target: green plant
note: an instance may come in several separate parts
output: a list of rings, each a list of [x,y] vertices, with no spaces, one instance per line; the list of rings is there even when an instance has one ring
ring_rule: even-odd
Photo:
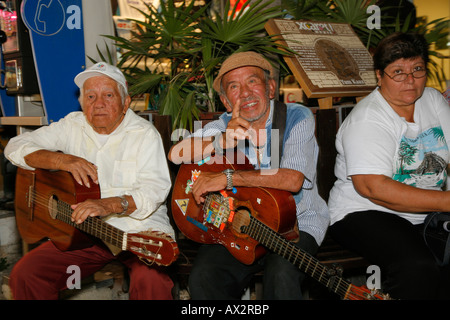
[[[301,19],[350,23],[368,49],[374,48],[381,39],[394,31],[403,30],[409,23],[401,24],[398,19],[393,19],[382,12],[382,29],[368,29],[366,23],[371,14],[367,12],[367,6],[375,3],[375,0],[282,0],[281,6],[273,6],[271,1],[258,0],[247,3],[238,13],[228,0],[223,11],[232,13],[224,16],[212,10],[209,6],[195,7],[195,2],[190,0],[179,1],[171,0],[162,0],[158,9],[148,4],[148,12],[140,11],[144,20],[134,20],[136,27],[130,39],[109,36],[121,50],[122,54],[118,64],[125,74],[129,83],[131,96],[149,95],[151,108],[157,110],[161,114],[171,116],[173,128],[186,128],[192,131],[193,123],[203,111],[219,111],[220,107],[217,94],[212,87],[213,80],[225,58],[235,52],[251,50],[259,52],[272,59],[273,64],[281,66],[281,72],[290,73],[279,56],[290,51],[276,42],[277,35],[267,35],[264,28],[265,23],[272,18],[280,18],[287,15],[297,20]],[[419,31],[424,33],[431,44],[446,35],[442,28],[448,20],[432,22]],[[431,64],[431,76],[442,82],[444,72],[435,64]]]
[[[447,43],[448,36],[450,32],[449,27],[450,23],[450,19],[441,18],[431,21],[427,23],[419,23],[413,30],[420,33],[424,34],[425,37],[430,45],[429,55],[440,59],[440,55],[437,50],[438,48],[438,44],[441,44],[442,42]],[[445,90],[446,86],[445,81],[445,73],[442,66],[437,63],[436,60],[430,60],[428,67],[428,75],[430,79],[434,80],[434,82],[440,86],[441,90]]]
[[[271,1],[258,0],[244,6],[241,11],[236,12],[236,6],[231,8],[228,1],[225,6],[225,12],[232,11],[229,16],[223,17],[218,13],[208,10],[209,6],[194,8],[194,1],[188,0],[174,4],[174,0],[162,0],[159,9],[148,5],[148,12],[140,11],[145,21],[134,20],[137,26],[130,39],[108,36],[107,37],[114,40],[123,53],[118,65],[124,71],[130,86],[130,94],[134,96],[149,93],[151,105],[162,114],[171,116],[174,128],[192,128],[193,120],[197,119],[202,111],[218,111],[219,107],[217,95],[212,88],[213,80],[221,64],[226,57],[234,52],[250,50],[274,56],[274,63],[280,63],[275,55],[285,52],[285,48],[276,43],[276,38],[265,33],[264,25],[269,19],[279,17],[283,14],[279,6],[271,6]]]
[[[326,15],[323,9],[323,5],[324,6],[328,0],[282,0],[281,5],[282,9],[286,11],[292,17],[297,20],[302,19],[306,19],[317,20],[317,21],[326,19]]]

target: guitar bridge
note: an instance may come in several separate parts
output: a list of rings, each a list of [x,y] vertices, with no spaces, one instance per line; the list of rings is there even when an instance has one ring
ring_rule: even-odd
[[[27,205],[30,209],[32,207],[33,199],[34,190],[34,186],[30,185],[28,189],[28,193],[26,195]]]
[[[28,209],[29,207],[28,214],[28,219],[29,221],[33,221],[34,213],[35,190],[35,182],[36,176],[34,172],[33,172],[26,178],[29,179],[28,184],[28,191],[25,195],[25,199]]]

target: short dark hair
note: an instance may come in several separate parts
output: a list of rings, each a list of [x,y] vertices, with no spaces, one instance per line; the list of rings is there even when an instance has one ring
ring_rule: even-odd
[[[429,60],[428,47],[428,43],[423,35],[416,33],[410,33],[396,32],[381,40],[376,49],[373,58],[375,70],[384,70],[388,65],[397,60],[402,58],[407,59],[418,57],[421,57],[427,66]]]

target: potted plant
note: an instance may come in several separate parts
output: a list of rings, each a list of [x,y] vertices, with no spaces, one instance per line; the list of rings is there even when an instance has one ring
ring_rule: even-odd
[[[175,0],[162,0],[158,9],[147,4],[148,12],[139,11],[143,14],[143,21],[135,20],[136,28],[130,39],[108,36],[123,52],[118,64],[125,74],[129,83],[131,95],[150,94],[150,104],[163,115],[171,115],[173,128],[184,128],[192,130],[194,120],[198,119],[201,112],[217,112],[220,108],[216,94],[212,88],[213,80],[223,60],[229,55],[235,52],[252,50],[266,55],[276,55],[284,52],[282,46],[276,43],[276,38],[265,33],[264,25],[269,19],[279,17],[283,14],[279,6],[272,6],[272,1],[258,0],[247,4],[238,13],[235,6],[231,9],[229,1],[225,5],[225,11],[231,14],[223,17],[207,5],[199,8],[194,7],[194,1],[173,2]]]
[[[130,94],[136,97],[145,93],[149,95],[151,107],[161,114],[171,116],[173,128],[185,128],[192,131],[194,120],[199,119],[201,112],[220,112],[220,104],[212,87],[212,82],[223,60],[229,55],[235,52],[251,50],[261,53],[268,57],[275,57],[274,64],[280,65],[283,72],[290,73],[279,56],[289,50],[276,43],[277,35],[267,35],[264,26],[269,19],[289,16],[296,20],[303,19],[349,23],[369,50],[375,47],[382,38],[395,31],[408,31],[410,16],[401,24],[398,18],[381,13],[381,29],[368,29],[366,23],[371,14],[367,12],[367,6],[378,3],[374,0],[281,0],[281,6],[272,6],[273,1],[259,0],[247,2],[239,12],[227,0],[224,11],[231,13],[223,16],[209,6],[195,7],[195,1],[185,0],[181,2],[171,0],[162,0],[159,9],[148,5],[148,12],[140,11],[144,21],[134,20],[136,27],[130,39],[109,36],[122,51],[118,65],[124,72],[130,85]],[[410,31],[423,32],[431,45],[446,37],[448,20],[441,19],[418,25]],[[430,62],[430,77],[436,79],[439,83],[443,83],[444,75],[442,68],[434,62]],[[432,49],[430,55],[438,55]]]

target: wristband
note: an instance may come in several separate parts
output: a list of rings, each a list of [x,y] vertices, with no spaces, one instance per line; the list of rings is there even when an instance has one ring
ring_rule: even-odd
[[[121,195],[123,196],[119,196],[119,197],[121,200],[121,205],[123,209],[123,211],[119,214],[121,215],[125,215],[128,209],[129,205],[129,203],[125,196]]]
[[[232,190],[233,188],[233,182],[232,178],[234,171],[233,169],[227,169],[222,172],[226,175],[227,180],[227,184],[226,189],[228,190]]]

